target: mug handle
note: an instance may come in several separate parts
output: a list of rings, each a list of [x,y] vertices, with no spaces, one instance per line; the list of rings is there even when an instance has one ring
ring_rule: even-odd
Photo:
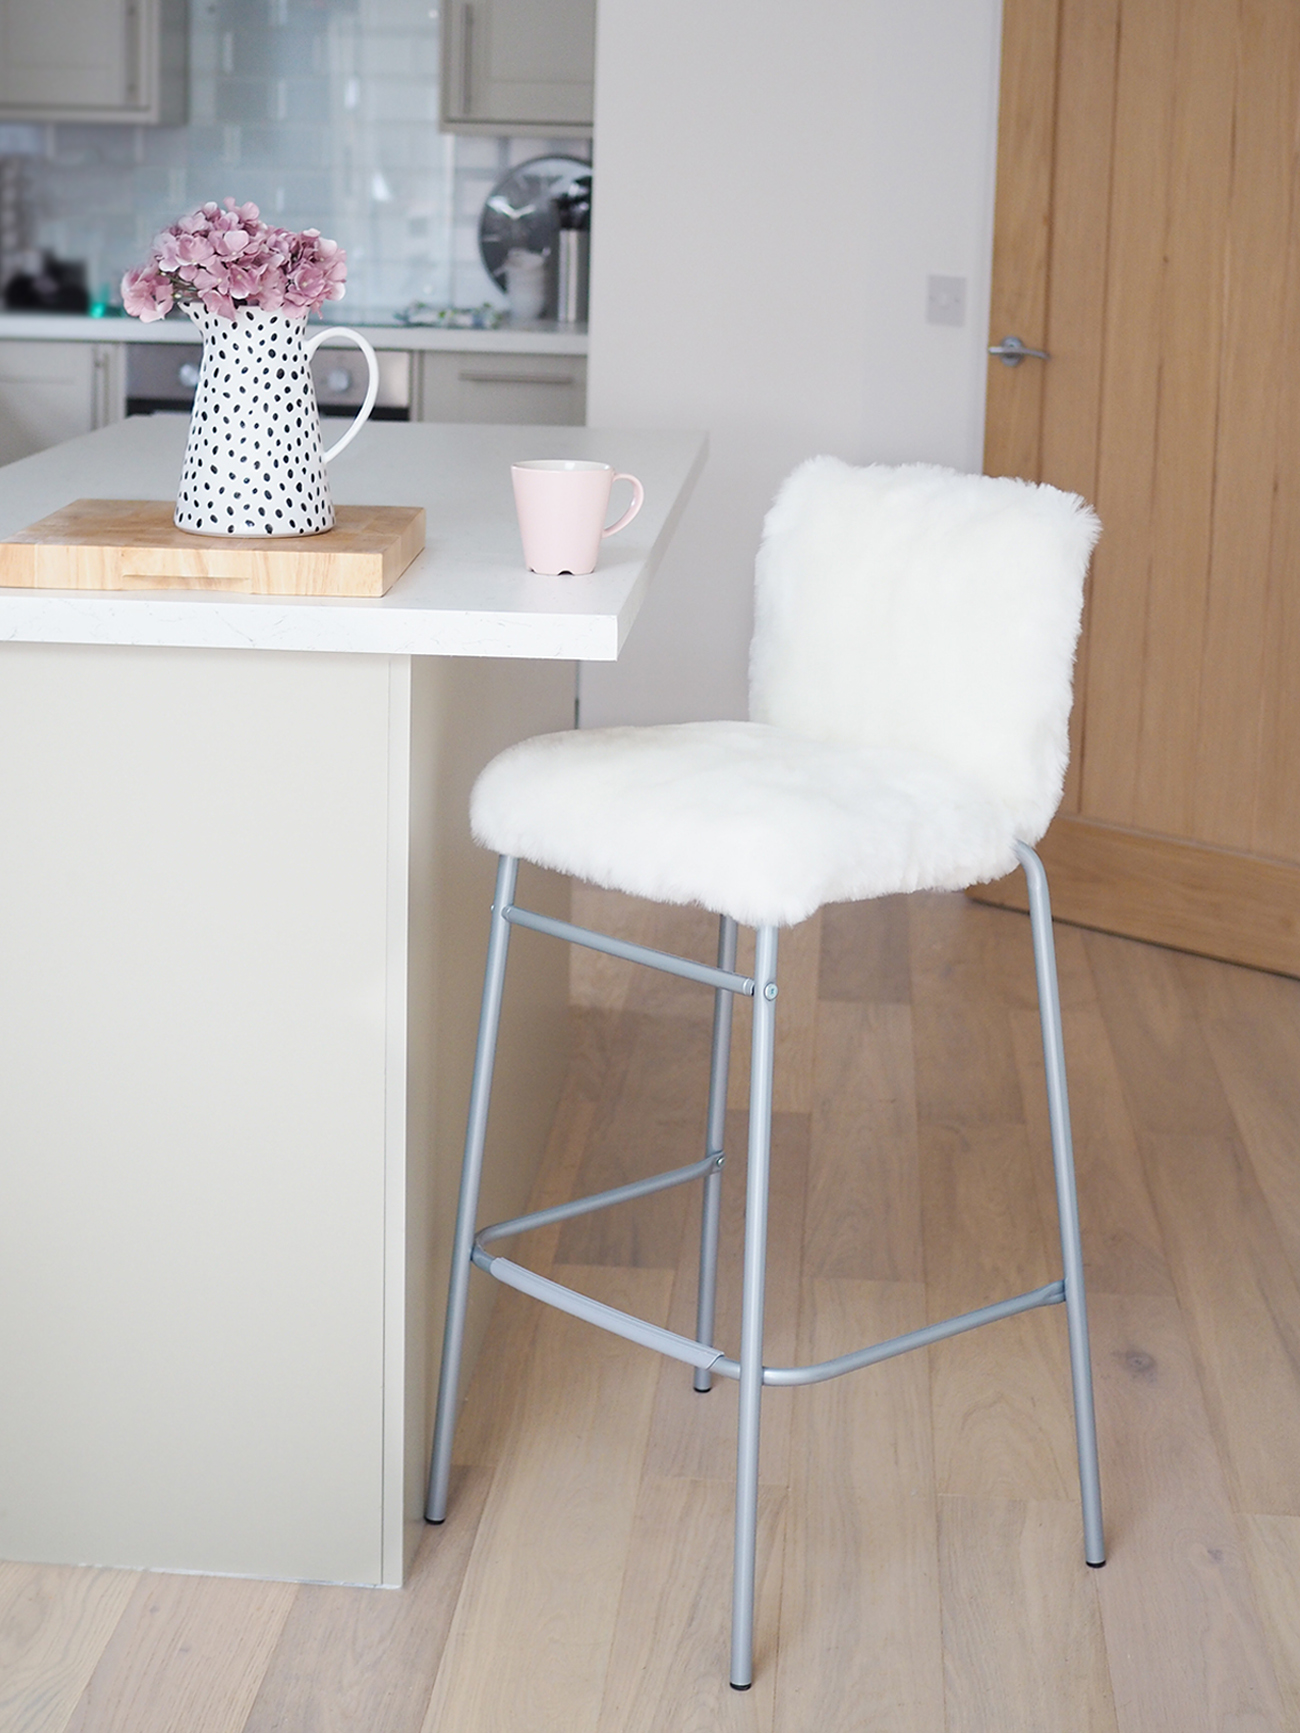
[[[610,483],[623,479],[630,481],[633,491],[632,502],[627,511],[612,525],[602,530],[602,538],[609,537],[626,527],[638,513],[644,502],[645,493],[642,483],[634,476],[625,472],[617,472]]]
[[[317,347],[328,338],[346,337],[356,344],[367,360],[369,375],[367,391],[360,409],[341,437],[322,456],[323,463],[327,463],[347,447],[368,419],[375,404],[379,383],[379,373],[376,355],[372,345],[360,332],[348,327],[328,326],[306,342],[306,351],[309,362]]]

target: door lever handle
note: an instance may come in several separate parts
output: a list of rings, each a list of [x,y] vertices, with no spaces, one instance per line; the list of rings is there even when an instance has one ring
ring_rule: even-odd
[[[988,353],[1001,359],[1006,367],[1016,367],[1027,357],[1034,357],[1045,361],[1051,358],[1046,351],[1029,347],[1016,335],[1008,335],[997,345],[989,347]]]

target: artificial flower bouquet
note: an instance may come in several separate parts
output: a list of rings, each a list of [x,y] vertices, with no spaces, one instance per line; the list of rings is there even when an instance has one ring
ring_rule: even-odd
[[[337,243],[310,229],[295,233],[263,223],[257,205],[226,198],[223,205],[207,202],[156,235],[148,263],[128,271],[121,282],[125,311],[147,323],[161,320],[177,304],[199,301],[212,313],[233,320],[242,305],[304,317],[330,300],[340,299],[345,291],[346,253]]]

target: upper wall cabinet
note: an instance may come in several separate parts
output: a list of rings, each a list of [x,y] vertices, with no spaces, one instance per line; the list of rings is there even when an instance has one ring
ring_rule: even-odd
[[[442,0],[441,126],[447,131],[490,134],[526,133],[538,136],[584,136],[592,130],[596,0]]]
[[[181,124],[185,120],[187,23],[187,0],[0,0],[0,120]]]

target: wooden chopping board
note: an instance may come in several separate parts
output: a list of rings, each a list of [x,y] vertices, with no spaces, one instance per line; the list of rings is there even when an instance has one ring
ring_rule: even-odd
[[[257,539],[196,536],[180,530],[173,523],[174,502],[80,499],[0,543],[0,586],[42,589],[121,590],[203,590],[259,595],[376,598],[386,593],[425,545],[425,513],[422,508],[337,506],[335,528],[320,535]]]

